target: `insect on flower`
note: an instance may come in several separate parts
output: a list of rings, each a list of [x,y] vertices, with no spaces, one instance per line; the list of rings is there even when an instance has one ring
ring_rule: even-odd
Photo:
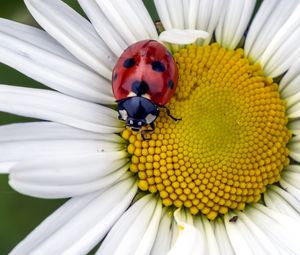
[[[125,121],[127,125],[134,131],[140,131],[143,126],[149,125],[151,129],[141,131],[142,136],[144,139],[144,134],[154,131],[155,127],[154,122],[159,115],[160,108],[164,108],[169,117],[176,121],[181,119],[173,117],[170,113],[169,109],[164,106],[168,103],[175,91],[178,79],[178,71],[176,63],[168,49],[160,43],[154,40],[144,40],[136,43],[127,48],[120,56],[114,68],[112,75],[112,86],[114,95],[118,104],[119,119]]]
[[[229,219],[229,222],[235,223],[236,221],[237,223],[238,217],[237,215],[233,216]]]

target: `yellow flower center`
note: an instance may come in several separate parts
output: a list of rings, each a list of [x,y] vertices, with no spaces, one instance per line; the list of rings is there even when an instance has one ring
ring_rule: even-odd
[[[291,135],[286,127],[287,121],[284,104],[280,97],[277,84],[273,83],[271,79],[265,78],[259,65],[250,63],[248,59],[243,56],[243,50],[239,49],[234,51],[224,49],[216,44],[202,47],[193,45],[179,51],[174,56],[179,68],[179,81],[176,92],[168,105],[173,116],[183,118],[177,122],[168,117],[165,112],[161,112],[159,117],[155,122],[156,128],[154,132],[148,135],[149,140],[142,140],[141,135],[126,129],[122,133],[123,138],[128,141],[127,151],[132,154],[130,170],[138,175],[138,186],[141,190],[159,194],[165,206],[186,207],[193,214],[202,213],[212,220],[220,214],[226,214],[229,209],[243,210],[247,203],[257,202],[268,185],[279,181],[282,169],[289,163],[287,145]]]

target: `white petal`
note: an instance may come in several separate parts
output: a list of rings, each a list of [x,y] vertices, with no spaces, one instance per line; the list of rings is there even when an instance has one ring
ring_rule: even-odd
[[[59,198],[70,197],[88,193],[110,185],[119,179],[128,169],[128,160],[126,152],[102,152],[104,153],[78,155],[72,156],[41,157],[36,159],[23,161],[16,165],[10,170],[9,183],[14,189],[21,193],[32,196],[46,198]]]
[[[300,92],[295,92],[294,94],[288,97],[281,97],[286,103],[286,110],[288,110],[293,106],[300,101]]]
[[[282,173],[289,172],[300,173],[300,165],[296,164],[290,164],[290,165],[286,167]],[[299,137],[298,138],[299,140]]]
[[[239,234],[244,236],[242,237],[249,243],[251,243],[251,250],[252,248],[254,254],[280,254],[278,251],[276,246],[272,242],[269,238],[255,223],[255,219],[250,219],[245,212],[238,212],[237,214],[238,218],[237,222],[236,222],[240,229],[244,229]],[[232,216],[233,214],[229,215]]]
[[[299,59],[300,55],[300,49],[298,45],[298,43],[300,39],[300,28],[297,30],[293,31],[293,34],[289,35],[289,38],[283,42],[280,46],[276,51],[272,52],[272,54],[268,60],[268,62],[263,67],[265,71],[265,74],[270,77],[275,77],[279,76],[289,69],[289,68],[295,61]]]
[[[40,198],[53,199],[68,198],[81,195],[87,194],[103,188],[109,187],[120,180],[124,178],[128,173],[128,167],[130,166],[126,165],[111,174],[90,182],[83,182],[78,184],[66,183],[51,184],[47,184],[35,182],[27,182],[23,180],[15,179],[9,179],[9,185],[20,193],[30,196]]]
[[[183,4],[181,0],[166,0],[167,4],[168,11],[170,16],[171,22],[173,26],[174,27],[180,29],[184,29],[184,25],[183,8]]]
[[[298,187],[296,187],[288,182],[283,176],[280,181],[280,184],[282,188],[291,194],[299,201],[300,201],[300,188]]]
[[[300,36],[300,31],[299,27],[300,21],[299,15],[300,7],[299,1],[293,1],[286,5],[286,1],[282,1],[276,12],[271,11],[270,16],[271,17],[269,27],[273,25],[275,19],[279,19],[279,23],[275,25],[275,31],[271,31],[271,35],[266,38],[265,33],[269,33],[270,29],[266,28],[266,30],[262,32],[262,36],[266,42],[267,47],[263,50],[262,54],[258,57],[256,57],[258,62],[261,64],[267,76],[274,77],[278,76],[286,71],[299,57],[300,51],[298,44]],[[282,12],[283,17],[277,14]],[[266,8],[269,8],[268,4],[266,2]],[[256,55],[255,54],[254,50],[252,54]],[[274,15],[274,18],[271,16]]]
[[[108,234],[96,254],[134,254],[138,255],[149,254],[155,238],[161,216],[162,208],[161,201],[151,195],[146,195],[129,208],[117,222]]]
[[[112,173],[127,164],[128,160],[128,154],[124,151],[119,151],[115,152],[102,152],[79,155],[73,155],[45,157],[36,158],[32,160],[27,160],[17,165],[12,169],[10,177],[13,179],[21,180],[26,182],[34,183],[34,182],[47,185],[48,184],[65,184],[63,183],[76,184],[96,180],[104,177]]]
[[[296,61],[287,72],[283,77],[279,84],[279,88],[281,97],[286,103],[287,110],[291,111],[290,108],[292,107],[300,101],[300,88],[299,84],[300,80],[300,74],[299,76],[300,70],[300,61]],[[296,111],[294,110],[299,108],[292,108],[292,111]]]
[[[220,252],[218,246],[216,237],[214,233],[212,224],[208,221],[208,220],[205,216],[203,217],[196,217],[195,222],[195,226],[197,226],[200,231],[201,235],[202,242],[202,246],[205,247],[204,250],[203,254],[220,254]]]
[[[287,109],[286,113],[287,117],[292,119],[300,117],[300,102],[298,102],[293,104]]]
[[[132,32],[134,40],[141,40],[151,38],[155,39],[157,36],[154,25],[144,5],[139,4],[137,0],[133,1],[126,1],[122,0],[102,1],[96,0],[98,4],[107,17],[113,25],[117,28],[119,33],[125,38],[128,36],[126,32]]]
[[[197,39],[201,38],[205,38],[204,39],[208,37],[208,33],[204,31],[198,30],[194,30],[188,29],[184,30],[174,29],[170,29],[172,30],[167,30],[162,32],[159,36],[159,40],[165,42],[177,44],[189,44],[194,43]]]
[[[208,45],[211,40],[213,34],[216,28],[222,12],[225,6],[226,1],[222,0],[201,0],[200,2],[199,9],[197,25],[197,29],[203,30],[208,32],[209,36],[208,38],[204,40],[204,45]]]
[[[178,238],[179,232],[179,227],[176,221],[173,216],[171,228],[171,248],[175,244]],[[194,225],[194,221],[192,215],[186,212],[186,210],[179,210],[178,213],[181,219],[187,223],[188,224],[192,226]],[[174,215],[174,212],[173,213]]]
[[[290,131],[297,136],[299,136],[300,134],[300,120],[298,119],[293,119],[289,120],[289,121],[287,126]]]
[[[216,242],[218,246],[220,255],[230,255],[234,254],[234,251],[231,245],[230,240],[226,231],[224,222],[222,221],[224,220],[216,220],[214,223],[214,233],[216,238]]]
[[[195,7],[197,6],[193,3],[190,3],[194,5],[195,10],[190,10],[191,13],[194,20],[196,18],[195,22],[197,28],[201,27],[201,29],[207,31],[208,27],[208,24],[212,14],[213,3],[217,1],[203,0],[199,0],[197,4],[198,5],[196,9]],[[222,0],[219,4],[221,5],[222,4]],[[193,8],[193,6],[190,6],[190,8]],[[216,23],[215,26],[217,25]]]
[[[191,223],[186,222],[186,220],[180,215],[179,210],[181,209],[177,209],[174,214],[174,217],[176,221],[178,230],[178,236],[174,244],[171,249],[167,254],[170,255],[191,254],[189,255],[203,254],[203,248],[201,244],[201,235],[198,229]]]
[[[245,232],[245,228],[242,224],[241,221],[237,220],[236,222],[230,222],[230,218],[234,216],[232,215],[227,215],[227,213],[224,217],[225,227],[226,225],[226,230],[232,246],[236,254],[251,255],[255,255],[255,251],[252,249],[257,248],[253,242],[253,248],[252,246],[252,242],[254,237],[248,235],[246,236],[250,239],[247,240],[245,236],[244,238]]]
[[[290,171],[287,170],[282,173],[282,179],[283,179],[291,184],[297,188],[300,189],[300,172],[296,172]]]
[[[194,29],[196,28],[195,23],[193,27],[189,26],[189,22],[188,17],[190,13],[189,6],[191,5],[191,1],[173,0],[154,0],[154,1],[158,14],[163,25],[166,30],[175,29],[181,30],[182,29]]]
[[[137,41],[148,39],[157,39],[157,33],[154,25],[142,1],[138,0],[118,0],[108,1],[86,0],[78,0],[80,4],[90,19],[98,33],[112,51],[118,56],[129,46]]]
[[[198,12],[198,8],[199,2],[201,2],[201,0],[199,1],[195,0],[187,0],[189,1],[182,0],[183,13],[184,23],[184,28],[195,29],[196,27],[197,17],[196,19]],[[203,30],[202,28],[201,30]]]
[[[2,48],[3,46],[9,47],[11,45],[4,45],[4,35],[17,38],[25,44],[29,45],[32,47],[37,47],[36,50],[39,48],[43,50],[63,58],[69,61],[73,62],[77,64],[82,64],[63,47],[54,39],[50,36],[44,31],[35,27],[16,22],[8,19],[0,18],[1,26],[0,25],[1,37],[1,42],[3,42]]]
[[[104,40],[107,45],[116,56],[120,56],[122,53],[129,45],[124,39],[118,32],[118,30],[114,28],[113,24],[111,24],[97,3],[96,0],[78,0],[79,3],[81,7],[84,11],[92,23],[94,27],[98,33],[100,37]]]
[[[12,86],[0,85],[0,111],[4,111],[19,115],[53,121],[90,131],[104,133],[120,132],[120,122],[117,118],[117,112],[106,107],[86,102],[66,96],[56,92],[46,90],[25,88]]]
[[[255,204],[254,206],[247,209],[247,213],[248,217],[254,219],[256,224],[269,238],[274,245],[278,246],[279,252],[285,252],[281,254],[298,254],[300,249],[300,245],[298,237],[298,233],[300,226],[300,222],[291,217],[282,214],[275,211],[264,206],[259,204]]]
[[[155,0],[155,5],[163,25],[166,30],[177,29],[181,29],[202,30],[208,32],[208,37],[204,40],[197,40],[197,44],[208,44],[210,41],[214,31],[217,25],[225,1],[221,0],[178,0],[175,2],[172,0]]]
[[[58,0],[25,0],[26,6],[33,16],[44,29],[54,38],[59,42],[77,58],[107,79],[111,79],[111,72],[115,62],[116,62],[116,58],[97,34],[92,25],[62,1]]]
[[[118,183],[106,190],[71,199],[62,206],[51,215],[17,246],[11,253],[12,255],[35,254],[87,254],[106,234],[114,223],[122,214],[130,204],[137,188],[131,178]]]
[[[153,255],[168,254],[166,253],[170,250],[171,240],[171,227],[173,218],[172,217],[172,212],[167,209],[166,210],[166,206],[163,211],[155,241],[150,254]]]
[[[245,50],[245,55],[249,57],[255,62],[256,62],[266,49],[275,36],[278,31],[293,11],[298,1],[298,0],[283,1],[281,0],[269,0],[267,1],[262,1],[262,2],[252,22],[247,35],[244,48]]]
[[[300,80],[300,60],[298,60],[292,65],[286,73],[281,80],[279,84],[279,87],[281,98],[286,99],[286,98],[294,95],[299,93],[300,92],[300,88],[299,84]]]
[[[9,172],[16,163],[17,162],[0,162],[0,174],[5,174],[9,173]]]
[[[101,141],[102,140],[68,140],[60,139],[58,140],[41,140],[23,141],[19,141],[5,142],[0,144],[0,162],[10,162],[8,161],[17,162],[24,160],[52,156],[70,156],[70,155],[74,156],[91,153],[109,152],[122,150],[124,146],[117,143]]]
[[[299,219],[300,207],[300,202],[297,200],[290,194],[286,191],[279,187],[274,185],[271,185],[268,190],[264,195],[264,199],[266,206],[274,210],[282,213],[291,217],[294,217],[295,219]]]
[[[299,135],[295,135],[297,136],[292,137],[288,144],[289,154],[290,157],[295,160],[299,162],[300,162],[300,137]]]
[[[154,212],[150,223],[149,222],[149,226],[146,231],[145,231],[142,239],[138,245],[138,246],[136,249],[135,254],[139,255],[142,254],[149,254],[153,246],[157,233],[159,224],[161,217],[162,210],[162,206],[160,201],[158,201],[157,205]]]
[[[26,159],[46,156],[63,155],[71,155],[93,153],[104,151],[117,151],[124,148],[123,141],[120,136],[113,134],[106,134],[94,133],[51,122],[31,122],[25,123],[12,124],[0,126],[0,163],[3,168],[6,163],[6,169],[11,168],[11,164],[15,164],[18,161]],[[8,161],[14,161],[9,163]]]
[[[174,244],[175,244],[178,237],[179,231],[178,225],[177,224],[173,216],[172,221],[170,235],[171,235],[170,238],[171,239],[170,242],[170,247],[169,251]]]
[[[104,141],[112,143],[122,143],[123,139],[119,135],[111,134],[105,134],[97,133],[86,131],[61,124],[52,122],[42,121],[44,122],[33,122],[19,123],[4,125],[0,126],[0,143],[5,142],[29,141],[36,140],[40,141],[47,140],[91,140]],[[101,149],[99,147],[99,152]]]
[[[216,31],[216,38],[217,42],[221,44],[224,47],[230,49],[235,49],[238,44],[243,36],[245,32],[253,12],[256,2],[255,0],[242,0],[238,1],[232,0],[228,0],[223,10],[223,14],[221,14],[222,18],[219,21]]]
[[[181,0],[182,2],[183,17],[184,25],[185,28],[195,29],[196,27],[196,23],[195,16],[194,12],[189,12],[191,11],[190,7],[192,3],[194,6],[194,7],[198,6],[198,3],[193,0],[186,0],[188,1]],[[195,12],[199,11],[196,8]]]
[[[104,1],[96,0],[96,1],[106,16],[109,21],[113,24],[120,34],[125,38],[129,38],[127,33],[133,34],[132,38],[137,41],[147,39],[157,39],[157,33],[154,25],[149,14],[144,6],[141,1],[137,0],[118,0]],[[127,41],[131,43],[131,40]]]
[[[0,19],[0,61],[14,68],[28,76],[44,84],[49,87],[69,95],[89,101],[108,104],[112,104],[113,98],[111,88],[111,83],[107,80],[101,77],[78,61],[46,33],[38,29],[11,21]]]
[[[174,28],[179,28],[174,26],[176,25],[174,24],[172,24],[171,16],[169,12],[168,4],[167,0],[154,0],[155,6],[158,13],[160,19],[165,29],[168,30]]]

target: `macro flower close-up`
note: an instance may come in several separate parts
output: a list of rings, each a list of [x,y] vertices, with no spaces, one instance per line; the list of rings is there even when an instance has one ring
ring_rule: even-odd
[[[142,0],[78,0],[83,16],[61,0],[24,0],[27,8],[41,28],[37,28],[7,19],[0,18],[0,62],[43,84],[44,88],[28,88],[21,85],[0,84],[0,112],[32,118],[24,123],[12,123],[0,126],[0,173],[8,176],[9,185],[16,191],[24,195],[44,199],[66,199],[64,204],[51,214],[9,252],[13,255],[36,254],[88,254],[92,251],[98,254],[192,254],[214,255],[289,254],[300,254],[298,232],[300,228],[300,145],[300,0],[153,0],[160,21],[154,22]]]

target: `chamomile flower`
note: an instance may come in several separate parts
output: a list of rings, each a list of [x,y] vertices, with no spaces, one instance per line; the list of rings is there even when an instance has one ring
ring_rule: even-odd
[[[141,0],[77,0],[89,19],[85,19],[59,0],[24,0],[29,11],[45,31],[4,19],[0,20],[0,61],[53,89],[34,89],[4,85],[0,85],[0,110],[47,121],[12,124],[0,127],[0,172],[9,174],[9,183],[16,190],[24,194],[41,198],[71,198],[46,219],[12,250],[11,254],[86,254],[101,242],[98,254],[300,254],[300,246],[297,235],[300,224],[300,149],[299,141],[300,91],[298,84],[300,75],[300,45],[300,1],[267,0],[262,2],[252,20],[256,1],[252,0],[154,0],[165,33],[158,33]],[[163,111],[155,122],[156,129],[145,139],[125,126],[118,118],[111,87],[112,70],[119,56],[129,45],[145,39],[167,41],[179,69],[179,79],[176,91],[167,106],[175,117],[180,115],[181,121],[175,122]]]

